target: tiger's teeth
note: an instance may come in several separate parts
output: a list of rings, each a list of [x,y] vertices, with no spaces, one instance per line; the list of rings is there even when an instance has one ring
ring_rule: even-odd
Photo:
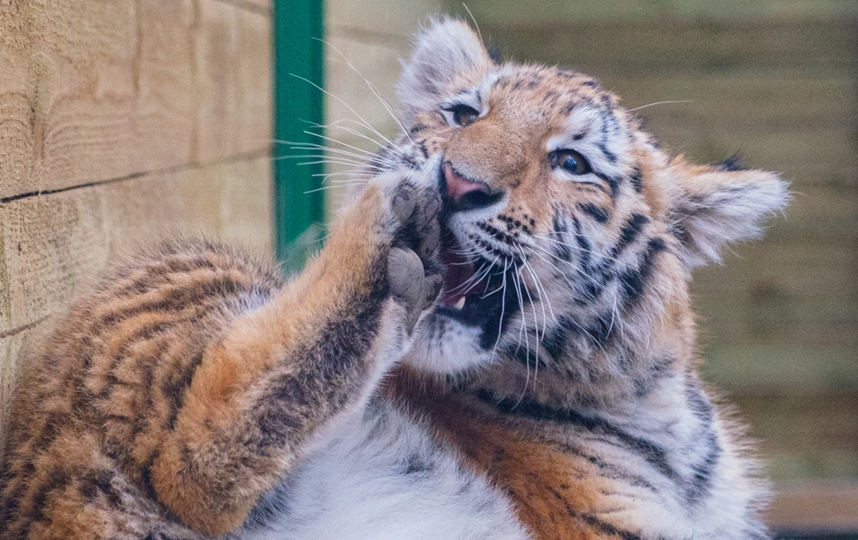
[[[458,300],[454,306],[455,308],[459,310],[463,309],[466,300],[464,296]]]

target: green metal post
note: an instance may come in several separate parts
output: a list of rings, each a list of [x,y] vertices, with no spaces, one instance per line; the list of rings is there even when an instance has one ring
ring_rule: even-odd
[[[320,177],[315,175],[323,171],[323,165],[300,165],[301,159],[284,159],[290,154],[289,145],[282,142],[299,143],[320,143],[319,139],[308,134],[304,131],[319,131],[311,125],[323,123],[323,94],[315,85],[323,87],[323,0],[273,0],[274,89],[274,132],[273,163],[276,239],[277,254],[287,272],[296,272],[302,268],[308,254],[314,249],[322,236],[324,213],[324,201]]]

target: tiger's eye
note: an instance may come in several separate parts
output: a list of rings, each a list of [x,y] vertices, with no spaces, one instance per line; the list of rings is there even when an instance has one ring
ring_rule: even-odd
[[[572,150],[565,149],[554,152],[554,161],[555,165],[574,175],[583,175],[593,171],[588,162],[581,154]]]
[[[452,110],[454,122],[463,127],[472,124],[479,116],[479,112],[469,106],[459,105]]]

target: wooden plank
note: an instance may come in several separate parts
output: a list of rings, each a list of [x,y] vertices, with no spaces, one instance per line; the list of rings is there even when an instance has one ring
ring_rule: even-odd
[[[765,343],[786,347],[845,348],[853,357],[858,349],[858,290],[855,278],[857,273],[855,251],[841,244],[820,243],[816,244],[789,243],[781,245],[764,244],[737,248],[740,256],[729,256],[724,267],[711,267],[698,270],[692,285],[696,312],[700,314],[706,343],[714,346],[757,347]]]
[[[0,254],[5,258],[7,282],[1,287],[9,292],[9,313],[3,317],[5,326],[0,328],[0,332],[15,329],[33,322],[62,308],[82,286],[84,280],[105,264],[108,255],[107,244],[108,231],[105,226],[103,202],[94,188],[87,188],[49,195],[22,199],[0,206],[0,226],[4,240],[4,253]]]
[[[12,154],[0,160],[0,197],[35,191],[55,189],[128,175],[153,165],[153,159],[160,156],[159,166],[169,166],[187,161],[188,156],[176,142],[183,115],[175,107],[182,103],[177,98],[172,109],[154,115],[150,107],[158,105],[146,91],[147,87],[160,87],[160,92],[180,95],[183,88],[172,90],[177,80],[152,76],[156,79],[150,86],[146,77],[139,78],[140,68],[159,64],[157,58],[150,62],[144,56],[166,50],[164,57],[172,58],[179,43],[147,39],[143,16],[138,20],[133,0],[80,3],[14,0],[10,9],[25,22],[10,39],[14,44],[11,61],[18,65],[11,74],[11,80],[0,81],[0,107],[4,115],[3,139],[14,140]],[[165,3],[163,7],[169,12],[160,15],[167,24],[179,25],[188,20],[181,15],[182,2]],[[137,112],[139,82],[144,84],[140,105],[145,113],[139,118]],[[147,140],[148,153],[139,151],[140,140]],[[186,53],[173,58],[178,63],[187,58]],[[184,119],[193,119],[191,111],[184,111]]]
[[[444,2],[440,0],[414,0],[407,2],[403,2],[396,0],[375,0],[371,2],[346,0],[326,2],[326,28],[330,30],[332,35],[343,29],[352,29],[370,31],[381,34],[392,35],[410,38],[418,28],[425,14],[443,13]],[[406,54],[405,49],[400,49],[400,54]]]
[[[805,244],[771,245],[765,242],[736,247],[737,255],[726,257],[724,266],[712,266],[699,269],[694,274],[693,289],[697,294],[722,295],[726,298],[733,294],[753,299],[761,304],[777,295],[798,298],[817,297],[829,300],[857,293],[855,280],[856,266],[855,251],[836,244]]]
[[[8,291],[7,307],[2,308],[0,332],[13,330],[60,310],[106,262],[110,254],[138,242],[150,242],[163,235],[205,233],[245,244],[259,253],[269,253],[272,247],[270,180],[269,161],[266,156],[252,160],[232,162],[143,177],[38,197],[31,197],[0,206],[0,226],[4,243],[5,276],[7,280],[0,289]]]
[[[0,198],[114,179],[202,160],[209,161],[223,156],[266,148],[270,140],[270,16],[213,0],[199,0],[199,21],[195,17],[192,0],[90,2],[79,5],[62,2],[13,0],[0,14],[0,116],[0,144],[5,149],[0,161]]]
[[[197,101],[197,116],[194,161],[206,162],[225,156],[269,148],[271,139],[271,66],[270,17],[213,0],[201,0],[198,5],[198,28],[196,32],[195,59],[195,93]]]
[[[521,22],[517,19],[506,20],[499,24],[482,24],[482,35],[491,42],[502,44],[502,48],[511,58],[569,66],[604,79],[620,76],[677,73],[743,72],[752,74],[761,66],[786,73],[841,74],[855,72],[855,62],[853,53],[858,35],[853,18],[813,20],[763,20],[750,22],[746,20],[695,21],[668,18],[654,21],[613,21],[576,24],[560,20],[540,22]]]
[[[197,106],[195,97],[192,30],[194,26],[194,0],[147,0],[135,2],[138,39],[135,60],[132,66],[134,75],[136,99],[134,114],[135,146],[127,151],[133,154],[134,172],[149,171],[186,163],[192,159],[196,128]]]
[[[0,10],[0,146],[3,150],[0,160],[0,198],[23,189],[32,167],[33,145],[32,140],[33,124],[35,117],[30,106],[31,92],[28,87],[30,61],[28,57],[27,22],[22,12],[23,7],[19,4],[4,5]]]
[[[720,0],[716,2],[705,0],[686,0],[666,2],[659,1],[615,0],[608,2],[601,0],[581,0],[571,3],[561,0],[543,0],[537,5],[524,2],[508,2],[500,3],[489,0],[473,0],[466,3],[479,23],[484,26],[502,24],[512,21],[521,21],[530,24],[542,24],[563,21],[574,23],[608,21],[645,21],[650,22],[662,20],[741,20],[850,17],[855,15],[858,9],[854,3],[835,0],[755,0],[751,2],[744,0]],[[457,0],[447,0],[447,11],[453,11],[466,18],[468,14]]]
[[[807,174],[795,172],[796,176],[790,186],[793,195],[789,205],[785,211],[785,217],[777,216],[772,220],[764,235],[770,245],[782,244],[787,242],[801,244],[811,243],[840,244],[852,242],[858,239],[858,193],[847,184],[836,180],[840,178],[851,177],[858,183],[858,168],[854,169],[849,168],[839,175],[832,175],[835,180],[825,184],[802,182]],[[847,247],[846,251],[853,251]]]
[[[34,335],[34,326],[43,329],[45,317],[62,311],[71,298],[84,289],[109,258],[126,254],[142,243],[150,243],[169,236],[210,237],[243,247],[261,257],[270,257],[273,250],[270,165],[269,158],[265,156],[251,160],[235,161],[72,190],[65,192],[18,200],[0,207],[0,238],[5,239],[0,266],[8,270],[1,273],[0,291],[8,295],[0,313],[0,452],[3,444],[3,431],[14,382],[21,368],[18,358],[24,339]]]
[[[691,152],[692,158],[701,161],[716,161],[738,151],[746,155],[750,165],[772,167],[789,172],[794,164],[805,164],[810,161],[827,169],[854,160],[848,148],[858,117],[854,104],[856,82],[853,77],[784,76],[776,73],[765,73],[765,67],[761,66],[762,73],[747,74],[731,72],[717,75],[673,74],[669,77],[648,75],[627,77],[620,76],[605,83],[616,89],[630,108],[643,107],[638,113],[647,119],[646,126],[663,144],[674,150]],[[765,138],[781,134],[801,138],[805,146],[800,152],[793,143],[778,154],[767,157],[766,152],[773,143]],[[691,100],[685,103],[667,103],[645,108],[647,104],[677,100]]]
[[[235,245],[242,246],[259,255],[270,257],[273,250],[273,235],[270,161],[266,156],[255,159],[224,163],[170,173],[159,174],[101,187],[100,192],[105,201],[105,213],[107,236],[110,253],[126,254],[139,245],[175,236],[210,237]],[[151,193],[158,193],[160,197],[152,197]]]
[[[853,531],[858,529],[858,485],[853,481],[821,481],[805,483],[784,483],[777,485],[775,490],[776,496],[767,513],[767,522],[777,530],[794,533],[806,532],[819,534],[823,531]]]
[[[732,392],[748,393],[755,392],[769,392],[783,394],[800,390],[804,392],[826,392],[834,389],[855,392],[858,387],[858,366],[855,361],[855,346],[841,346],[810,343],[805,345],[785,344],[776,341],[753,344],[743,343],[733,344],[728,338],[702,347],[705,360],[702,368],[705,378]]]
[[[233,5],[240,8],[250,10],[258,13],[269,14],[272,7],[272,0],[216,0],[221,2]]]

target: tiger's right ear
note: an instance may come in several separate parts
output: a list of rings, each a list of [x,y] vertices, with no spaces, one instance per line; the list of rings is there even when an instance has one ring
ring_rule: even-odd
[[[415,47],[409,60],[402,61],[403,71],[397,85],[397,94],[402,106],[403,120],[406,125],[411,123],[417,114],[436,108],[449,84],[459,76],[473,74],[475,79],[488,72],[494,64],[489,54],[479,38],[465,22],[450,18],[442,18],[434,21],[417,35]]]
[[[717,165],[700,166],[689,164],[680,156],[671,161],[669,168],[676,180],[668,217],[668,225],[676,237],[680,240],[681,258],[688,267],[693,268],[712,261],[719,262],[722,249],[728,243],[760,237],[763,220],[769,215],[783,210],[789,199],[787,184],[774,173],[760,170],[748,170],[737,167],[734,159]]]

